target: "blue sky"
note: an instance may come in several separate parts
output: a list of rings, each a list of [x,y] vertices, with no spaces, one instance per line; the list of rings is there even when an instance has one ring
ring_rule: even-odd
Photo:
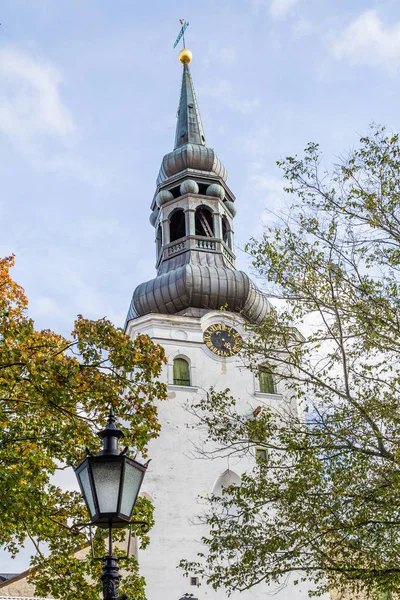
[[[67,334],[77,313],[94,318],[107,316],[122,325],[134,286],[154,274],[154,232],[147,219],[162,155],[172,149],[181,70],[173,44],[179,29],[179,17],[188,19],[187,44],[194,53],[192,72],[208,144],[216,149],[229,172],[228,183],[237,197],[236,242],[241,247],[251,235],[260,233],[266,209],[279,213],[282,182],[274,161],[286,155],[301,152],[308,141],[320,141],[327,164],[354,145],[372,120],[399,130],[400,5],[397,1],[230,0],[191,2],[182,14],[182,2],[117,0],[2,0],[0,16],[0,217],[1,221],[0,254],[16,253],[15,277],[28,291],[31,312],[40,327],[50,327]],[[238,249],[238,266],[248,268],[245,256]]]
[[[119,0],[2,0],[0,7],[0,217],[0,256],[16,253],[15,279],[26,288],[36,325],[68,334],[77,313],[92,318],[107,316],[122,326],[135,285],[154,276],[154,231],[149,223],[150,205],[162,156],[172,149],[182,70],[172,47],[183,17],[190,22],[186,41],[194,56],[191,68],[208,145],[214,147],[230,173],[227,181],[237,198],[236,241],[240,249],[250,236],[259,234],[269,211],[279,214],[283,197],[281,175],[274,162],[289,154],[300,153],[309,141],[320,142],[327,165],[354,146],[373,120],[399,131],[400,5],[398,1],[335,0],[229,0],[189,2],[182,12],[182,2]],[[238,249],[238,267],[249,269],[245,255]],[[22,563],[6,564],[0,570],[23,568]]]

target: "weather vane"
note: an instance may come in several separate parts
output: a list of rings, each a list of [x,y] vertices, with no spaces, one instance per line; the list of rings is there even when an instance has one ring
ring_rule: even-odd
[[[182,37],[183,39],[183,48],[185,48],[186,47],[185,42],[185,31],[189,25],[189,22],[185,21],[185,19],[180,19],[181,29],[177,37],[173,47],[175,48],[179,42]]]

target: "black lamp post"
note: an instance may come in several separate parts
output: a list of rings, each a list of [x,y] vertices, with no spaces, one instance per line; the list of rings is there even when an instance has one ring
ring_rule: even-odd
[[[127,595],[119,596],[119,585],[121,577],[119,574],[118,557],[113,555],[112,540],[112,529],[125,527],[129,526],[131,517],[147,467],[125,455],[125,450],[119,453],[118,440],[125,435],[115,427],[115,418],[111,409],[106,427],[97,434],[103,441],[103,449],[95,456],[88,454],[75,470],[79,485],[90,516],[90,524],[109,530],[108,541],[108,553],[104,558],[102,579],[104,600],[127,600]]]

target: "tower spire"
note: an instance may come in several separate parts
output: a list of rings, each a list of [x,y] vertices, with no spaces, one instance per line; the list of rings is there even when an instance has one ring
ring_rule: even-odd
[[[227,171],[213,149],[207,146],[189,68],[192,57],[191,51],[184,46],[179,55],[183,71],[174,150],[163,157],[157,180],[157,188],[151,204],[150,222],[155,227],[157,277],[139,285],[134,292],[127,320],[150,313],[169,314],[199,314],[208,310],[219,310],[222,306],[232,312],[240,313],[251,322],[261,322],[269,310],[269,303],[245,273],[235,270],[233,220],[236,214],[235,197],[227,185]]]
[[[179,106],[174,150],[186,144],[193,144],[205,146],[206,144],[203,127],[198,107],[192,79],[190,72],[189,63],[191,60],[191,52],[185,48],[180,52],[180,59],[183,64],[183,71],[181,91]]]

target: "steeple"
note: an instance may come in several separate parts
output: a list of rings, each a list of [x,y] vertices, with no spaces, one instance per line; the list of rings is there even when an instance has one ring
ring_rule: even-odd
[[[269,302],[244,272],[235,270],[234,238],[233,223],[236,212],[235,197],[227,184],[227,171],[213,149],[206,145],[202,124],[189,67],[191,52],[185,47],[180,54],[183,71],[174,149],[163,157],[157,181],[157,186],[151,205],[150,221],[155,230],[157,277],[139,285],[134,292],[127,320],[150,313],[173,314],[198,314],[223,307],[232,312],[240,313],[250,321],[257,322],[263,319],[269,309]]]
[[[183,63],[183,71],[181,91],[177,120],[175,143],[174,150],[188,143],[206,146],[204,133],[193,84],[187,59]]]
[[[227,180],[227,171],[213,149],[208,147],[205,140],[204,132],[189,66],[192,59],[192,53],[185,47],[178,56],[183,67],[181,90],[177,119],[174,150],[164,156],[157,180],[158,191],[169,180],[176,175],[183,173],[186,169],[197,176],[201,172],[213,179],[224,182]],[[234,196],[232,202],[232,209],[235,213],[233,206]]]

